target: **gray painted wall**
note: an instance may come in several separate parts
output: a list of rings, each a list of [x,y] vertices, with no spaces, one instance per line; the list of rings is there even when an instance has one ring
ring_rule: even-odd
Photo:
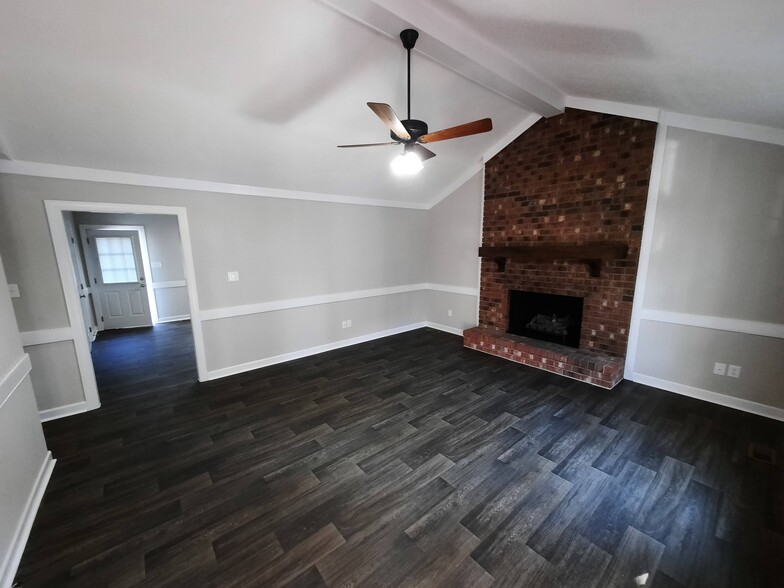
[[[479,265],[478,248],[480,244],[484,185],[482,171],[471,178],[448,197],[437,204],[428,211],[428,281],[432,283],[479,290]],[[457,329],[463,330],[477,325],[478,296],[431,290],[428,297],[428,320]],[[449,316],[448,310],[452,310],[452,317]]]
[[[14,308],[23,332],[67,327],[68,321],[43,203],[44,199],[181,206],[186,207],[193,249],[197,291],[202,310],[232,307],[287,299],[423,283],[428,279],[427,233],[428,211],[276,199],[7,175],[0,175],[0,252],[8,258],[8,274],[20,287],[22,296],[14,301]],[[209,369],[220,369],[426,321],[427,297],[425,292],[393,295],[204,322],[205,346]],[[53,373],[40,373],[42,407],[62,406],[84,398],[80,386],[75,385],[76,367],[71,361],[72,347],[60,343],[47,345],[58,359],[50,363]],[[227,271],[239,271],[240,282],[227,282]],[[352,328],[342,329],[341,322],[352,318]]]
[[[664,167],[656,214],[655,231],[644,302],[646,308],[784,324],[784,147],[752,141],[675,128],[668,128]]]
[[[670,127],[667,137],[663,172],[655,220],[650,262],[643,305],[648,309],[784,325],[784,147]],[[644,320],[641,326],[634,372],[667,381],[784,409],[784,343],[782,339],[737,333],[720,328],[712,329]],[[714,361],[742,366],[740,379],[712,374]]]
[[[10,579],[14,571],[8,560],[18,538],[19,527],[26,513],[25,508],[34,489],[43,464],[48,457],[29,374],[13,390],[11,386],[0,388],[0,583]],[[23,356],[21,341],[10,299],[2,263],[0,258],[0,382],[12,374],[12,369]]]

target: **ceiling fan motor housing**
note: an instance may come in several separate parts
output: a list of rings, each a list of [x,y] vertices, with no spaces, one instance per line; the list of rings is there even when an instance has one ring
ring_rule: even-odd
[[[406,119],[401,121],[401,122],[408,132],[411,138],[412,139],[407,140],[400,138],[392,131],[390,131],[390,135],[393,140],[400,142],[415,142],[421,136],[428,134],[428,126],[424,121],[413,119]]]

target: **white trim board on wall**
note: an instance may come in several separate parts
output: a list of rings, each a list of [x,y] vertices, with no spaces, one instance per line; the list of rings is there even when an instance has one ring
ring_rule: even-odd
[[[41,422],[45,422],[86,412],[91,409],[86,401],[79,402],[52,408],[39,411],[39,417]]]
[[[190,320],[190,315],[176,315],[172,316],[159,318],[158,323],[165,323],[178,322],[188,320]]]
[[[662,111],[660,115],[654,150],[633,305],[630,326],[625,367],[626,378],[636,382],[656,387],[661,389],[778,420],[784,420],[784,409],[770,406],[712,391],[635,372],[641,325],[644,320],[774,338],[784,338],[784,325],[764,322],[645,308],[644,301],[651,256],[658,203],[669,127],[673,127],[784,146],[784,130],[743,123],[705,118]]]
[[[0,160],[0,173],[51,178],[159,188],[275,198],[376,206],[397,208],[426,209],[428,205],[420,203],[374,199],[282,189],[163,176],[81,167],[17,160]]]
[[[175,280],[173,281],[167,281],[153,282],[151,287],[155,290],[160,289],[166,289],[183,287],[187,287],[187,282],[184,280]]]
[[[756,321],[674,312],[642,308],[640,314],[640,319],[645,320],[724,331],[745,334],[784,339],[784,324],[771,323]]]
[[[342,292],[325,295],[273,301],[242,306],[218,308],[200,311],[196,318],[186,315],[159,318],[158,322],[174,322],[191,319],[194,330],[194,340],[196,331],[201,332],[201,322],[318,305],[429,290],[478,298],[478,288],[432,283],[420,283],[406,285],[357,291]],[[264,358],[246,365],[205,372],[206,376],[199,374],[200,381],[210,380],[221,377],[317,353],[319,349],[327,350],[362,342],[361,336],[352,342],[339,341],[334,343],[294,352],[273,358]],[[67,327],[26,332],[22,333],[22,342],[24,346],[39,345],[64,341],[74,341],[75,346],[78,338],[84,335],[83,330]],[[40,412],[41,420],[46,421],[68,416],[96,408],[90,401],[85,401],[45,410]],[[462,329],[436,323],[423,322],[417,323],[406,330],[428,326],[443,331],[462,336]],[[404,331],[393,330],[365,336],[369,340]],[[79,364],[81,374],[84,367]],[[89,370],[93,369],[90,361]]]
[[[73,330],[71,327],[63,327],[65,328],[44,329],[33,331],[29,331],[20,333],[22,343],[23,347],[70,341],[74,339]]]
[[[688,385],[670,381],[640,373],[630,373],[632,381],[682,395],[747,412],[781,421],[784,421],[784,409],[762,404],[752,401]]]
[[[29,355],[25,353],[15,363],[3,376],[0,380],[0,409],[18,387],[31,370],[31,364]]]
[[[11,548],[0,566],[0,587],[11,587],[13,582],[32,528],[37,513],[42,501],[56,462],[49,450],[44,458],[35,482],[27,499],[22,516],[19,521],[11,543]]]
[[[428,283],[421,283],[354,291],[349,291],[308,297],[284,299],[247,305],[209,309],[201,311],[201,320],[208,321],[291,309],[383,296],[393,295],[426,290],[431,290],[478,297],[478,290],[474,288]]]

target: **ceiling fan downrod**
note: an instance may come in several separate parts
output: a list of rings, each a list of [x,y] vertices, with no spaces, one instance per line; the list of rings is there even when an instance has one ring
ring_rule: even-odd
[[[411,51],[415,45],[419,35],[418,31],[411,29],[406,29],[400,32],[400,36],[403,46],[407,52],[407,119],[411,120]]]

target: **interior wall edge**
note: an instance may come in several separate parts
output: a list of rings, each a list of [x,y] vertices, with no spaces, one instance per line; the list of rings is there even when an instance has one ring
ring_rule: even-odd
[[[48,450],[41,465],[35,484],[32,487],[16,529],[10,552],[6,554],[0,569],[0,585],[4,588],[11,587],[31,531],[34,521],[50,479],[56,462]]]
[[[626,351],[625,374],[633,374],[639,343],[639,338],[642,320],[641,316],[644,309],[643,302],[651,260],[659,194],[663,174],[666,149],[668,128],[667,124],[659,124],[657,129],[649,183],[637,273],[633,298],[629,329],[629,334]]]
[[[655,377],[637,372],[627,373],[626,378],[635,382],[667,391],[750,413],[774,419],[780,421],[784,421],[784,408],[771,406],[684,384]]]

